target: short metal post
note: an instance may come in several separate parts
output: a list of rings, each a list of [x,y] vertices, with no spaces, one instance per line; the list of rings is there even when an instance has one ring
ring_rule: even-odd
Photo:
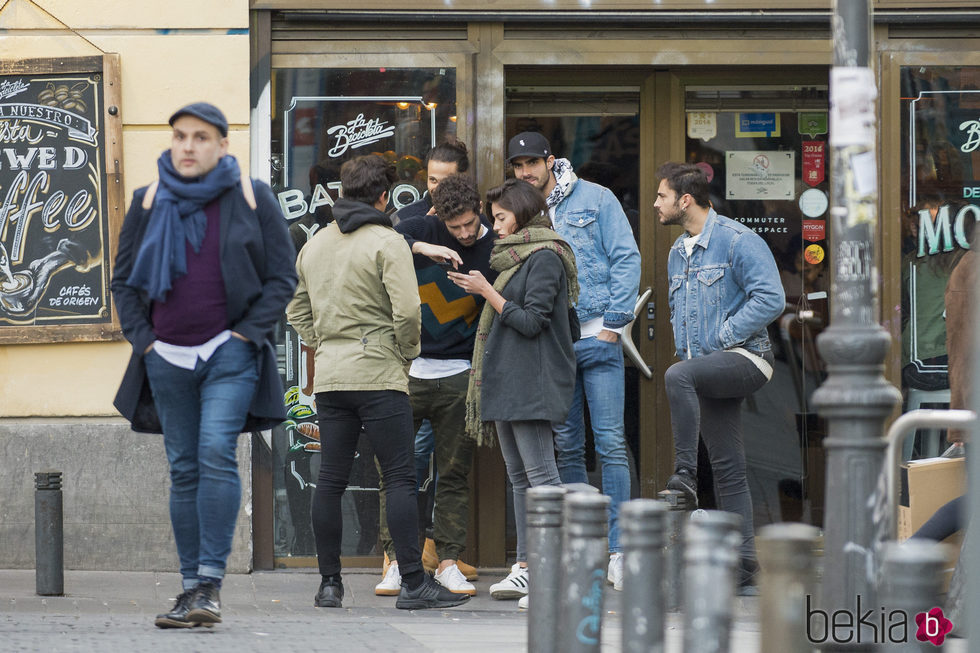
[[[669,510],[664,502],[648,499],[636,499],[621,504],[620,516],[624,561],[624,573],[622,595],[622,652],[627,653],[662,653],[664,649],[664,551]]]
[[[684,599],[684,651],[703,653],[726,653],[729,649],[736,580],[737,548],[741,541],[741,517],[737,514],[714,510],[697,510],[691,517],[686,528],[684,558],[685,562]]]
[[[927,613],[926,634],[939,634],[945,619],[941,612],[940,595],[942,591],[943,572],[949,560],[947,546],[930,541],[911,539],[901,544],[893,542],[886,543],[882,569],[882,587],[880,593],[883,610],[875,610],[883,621],[877,625],[883,629],[878,640],[891,643],[887,650],[904,653],[917,653],[937,650],[933,643],[916,639],[917,629],[916,614]],[[931,613],[932,608],[940,608],[937,612]],[[904,620],[905,626],[895,625]],[[901,642],[900,634],[904,636],[905,642]]]
[[[595,493],[576,492],[565,496],[563,509],[562,588],[563,609],[560,616],[559,649],[563,653],[599,653],[601,636],[601,623],[608,554],[607,530],[609,497]]]
[[[813,648],[806,635],[807,607],[815,605],[815,556],[819,533],[816,527],[798,523],[780,523],[763,527],[759,532],[756,540],[760,561],[760,631],[765,634],[761,639],[761,653],[809,653]]]
[[[667,517],[665,552],[664,608],[668,611],[677,611],[681,609],[683,578],[683,572],[684,528],[693,507],[688,504],[683,494],[677,491],[669,490],[664,490],[658,493],[658,500],[662,501],[669,509]]]
[[[58,596],[64,593],[63,519],[62,472],[49,470],[35,473],[35,538],[36,594],[44,596]]]
[[[528,489],[526,497],[527,505],[527,549],[529,573],[531,577],[528,599],[528,650],[534,653],[558,653],[557,643],[560,597],[562,542],[562,510],[565,490],[557,486],[539,486]]]

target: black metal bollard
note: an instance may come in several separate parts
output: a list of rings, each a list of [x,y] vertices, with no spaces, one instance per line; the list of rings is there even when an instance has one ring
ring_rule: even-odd
[[[807,600],[815,605],[815,554],[820,531],[815,527],[799,523],[781,523],[762,527],[756,539],[761,565],[760,580],[760,631],[765,634],[761,639],[761,653],[809,653],[814,646],[806,638]]]
[[[891,642],[885,650],[904,653],[916,653],[937,650],[933,642],[917,640],[916,635],[919,627],[916,621],[916,614],[926,613],[924,628],[926,635],[947,634],[942,628],[944,618],[940,612],[930,612],[935,608],[941,608],[940,595],[942,591],[943,572],[949,560],[948,546],[925,540],[911,539],[901,543],[890,542],[885,545],[882,567],[882,590],[879,594],[882,600],[882,618],[884,626],[880,641]],[[905,617],[905,642],[901,642],[898,635],[902,630],[896,625],[900,620],[894,611],[900,611]]]
[[[729,649],[733,607],[735,596],[735,575],[738,558],[737,547],[741,540],[741,517],[737,514],[714,510],[698,510],[693,513],[686,527],[684,558],[685,562],[684,597],[684,651],[703,653],[726,653]]]
[[[559,619],[559,650],[563,653],[598,653],[600,649],[603,602],[608,554],[607,530],[609,497],[595,493],[577,492],[565,495],[563,511],[562,578],[562,609]]]
[[[627,653],[664,653],[664,550],[669,510],[664,502],[650,499],[637,499],[620,504],[620,516],[624,561],[624,572],[622,596],[623,613],[622,620],[622,652]]]
[[[537,653],[554,653],[558,652],[557,643],[560,597],[562,542],[562,509],[566,491],[558,486],[537,486],[527,490],[527,542],[528,564],[531,580],[528,596],[529,609],[528,624],[528,650]]]
[[[667,611],[680,611],[682,600],[683,572],[684,527],[692,509],[681,492],[670,490],[664,490],[658,493],[658,500],[663,502],[669,508],[666,531],[665,552],[664,606]]]
[[[62,472],[50,470],[35,473],[35,540],[36,594],[44,596],[58,596],[64,594],[63,516]]]

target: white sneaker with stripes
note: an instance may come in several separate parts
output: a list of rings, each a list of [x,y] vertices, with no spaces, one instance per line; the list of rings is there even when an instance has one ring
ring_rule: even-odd
[[[516,562],[512,567],[509,575],[501,581],[492,585],[489,590],[491,598],[496,600],[509,599],[518,599],[527,595],[529,586],[529,575],[527,567],[522,567]]]

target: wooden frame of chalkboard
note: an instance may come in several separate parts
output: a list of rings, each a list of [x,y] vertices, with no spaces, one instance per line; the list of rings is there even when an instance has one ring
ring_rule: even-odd
[[[96,56],[10,60],[0,60],[0,344],[114,340],[122,336],[108,286],[124,212],[120,75],[120,55],[104,54]]]

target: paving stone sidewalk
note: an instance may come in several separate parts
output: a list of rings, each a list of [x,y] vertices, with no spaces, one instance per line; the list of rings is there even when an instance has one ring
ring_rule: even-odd
[[[468,653],[527,651],[527,614],[517,609],[516,601],[494,601],[489,598],[489,586],[504,577],[506,570],[481,570],[477,596],[461,607],[442,611],[404,611],[394,608],[394,597],[376,597],[372,590],[381,577],[377,569],[346,570],[344,609],[316,609],[311,605],[320,577],[308,571],[280,571],[228,576],[222,590],[224,622],[211,629],[161,630],[153,626],[154,615],[169,608],[179,588],[179,577],[176,573],[66,571],[64,597],[37,597],[33,570],[0,570],[0,652],[96,652],[118,653],[138,651],[231,653],[309,651],[376,651]],[[732,645],[734,653],[753,653],[759,650],[756,599],[737,599]],[[620,594],[610,589],[606,593],[602,653],[619,652],[621,633],[619,626]],[[667,653],[681,653],[680,614],[668,617]]]

